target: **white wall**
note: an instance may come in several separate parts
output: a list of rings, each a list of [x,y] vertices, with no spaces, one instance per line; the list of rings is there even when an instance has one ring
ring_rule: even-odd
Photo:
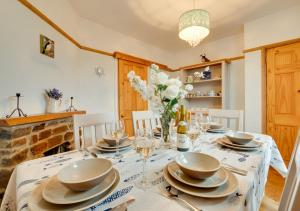
[[[139,40],[133,38],[129,36],[95,23],[79,16],[76,13],[69,2],[65,0],[30,0],[30,2],[38,8],[59,26],[73,37],[76,38],[79,43],[86,46],[94,48],[112,53],[115,51],[119,51],[140,57],[157,62],[165,64],[171,64],[172,62],[169,52],[162,49]]]
[[[299,25],[300,15],[300,4],[289,8],[255,20],[245,23],[244,26],[245,47],[246,49],[255,47],[267,44],[278,42],[291,39],[300,38],[300,29]]]
[[[263,96],[263,79],[264,81],[263,73],[261,69],[262,65],[261,60],[261,53],[259,50],[254,52],[246,53],[245,56],[245,114],[245,131],[251,132],[255,132],[259,133],[263,132],[264,124],[264,116],[263,109],[264,103]]]
[[[229,94],[229,101],[228,99],[229,105],[229,109],[245,110],[245,91],[244,93],[245,86],[245,79],[244,74],[245,76],[244,63],[244,59],[240,59],[242,60],[237,60],[233,61],[228,65],[229,77],[229,91],[228,96]]]
[[[85,109],[89,112],[115,111],[116,99],[108,96],[115,96],[116,92],[115,82],[116,78],[116,62],[110,57],[87,52],[80,50],[72,43],[58,33],[46,23],[17,1],[5,0],[1,0],[1,5],[6,5],[0,8],[0,12],[1,16],[0,21],[1,36],[0,43],[0,61],[1,67],[0,71],[1,75],[0,80],[0,116],[7,114],[15,107],[15,98],[8,98],[17,92],[21,92],[24,96],[21,101],[21,105],[24,111],[29,114],[45,113],[45,108],[44,89],[56,87],[63,91],[64,95],[63,104],[61,109],[66,109],[69,103],[69,96],[75,96],[75,106],[79,109]],[[47,36],[55,41],[55,59],[44,56],[39,53],[39,39],[40,33]],[[106,71],[105,78],[101,79],[95,74],[94,68],[99,65],[103,66]]]
[[[200,61],[200,55],[204,53],[206,54],[207,58],[211,59],[209,60],[214,60],[224,58],[234,57],[243,55],[244,45],[243,33],[240,34],[238,34],[230,36],[214,41],[202,44],[200,42],[200,45],[194,48],[190,48],[184,51],[177,52],[173,53],[173,61],[172,65],[173,65],[178,68],[179,67],[192,64],[199,63]]]
[[[118,110],[117,105],[118,100],[117,75],[117,62],[114,58],[105,56],[91,52],[85,51],[80,51],[80,55],[78,71],[79,83],[80,90],[78,92],[79,99],[81,107],[91,113],[104,112],[110,112],[114,111],[116,114]],[[105,74],[103,78],[99,78],[95,73],[94,68],[99,65],[104,68]]]

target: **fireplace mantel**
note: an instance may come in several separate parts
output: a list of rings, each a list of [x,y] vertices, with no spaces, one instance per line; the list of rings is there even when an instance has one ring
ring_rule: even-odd
[[[85,111],[78,111],[74,112],[66,112],[42,114],[25,117],[20,117],[4,119],[0,119],[0,187],[0,197],[4,192],[11,174],[16,165],[27,160],[38,158],[47,155],[49,151],[56,153],[56,149],[60,147],[64,148],[66,151],[74,149],[73,122],[73,114],[85,114]]]
[[[10,127],[19,125],[28,124],[46,121],[71,117],[75,114],[84,114],[87,112],[85,111],[75,111],[73,112],[67,112],[51,113],[41,114],[28,116],[26,117],[17,117],[2,119],[0,119],[0,127]]]

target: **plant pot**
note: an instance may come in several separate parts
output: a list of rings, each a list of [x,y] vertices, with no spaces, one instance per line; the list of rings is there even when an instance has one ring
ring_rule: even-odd
[[[54,113],[59,112],[60,102],[59,100],[56,100],[52,98],[49,98],[48,102],[47,103],[47,113]]]

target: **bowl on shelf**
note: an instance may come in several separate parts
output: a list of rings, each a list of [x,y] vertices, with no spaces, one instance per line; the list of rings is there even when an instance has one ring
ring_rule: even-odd
[[[212,122],[209,124],[211,130],[212,129],[219,129],[223,128],[223,125],[217,122]]]
[[[243,145],[248,143],[254,139],[254,136],[250,134],[241,132],[230,132],[226,134],[226,137],[232,142],[236,144],[238,144]]]
[[[183,152],[185,153],[180,153],[175,159],[176,162],[179,166],[183,173],[193,178],[198,179],[205,179],[212,176],[213,175],[220,169],[220,162],[215,158],[209,155],[203,153],[191,152]]]
[[[72,163],[59,171],[57,175],[58,180],[65,186],[70,189],[74,191],[85,191],[90,189],[102,182],[108,174],[112,169],[112,162],[106,159],[96,158],[94,159],[80,160]]]
[[[116,146],[117,143],[116,138],[109,136],[104,136],[103,139],[108,145],[112,146]],[[128,140],[128,135],[124,135],[119,141],[119,145],[121,145],[127,138]]]

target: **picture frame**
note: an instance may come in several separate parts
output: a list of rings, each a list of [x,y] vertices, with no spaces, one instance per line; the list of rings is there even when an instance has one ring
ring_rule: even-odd
[[[54,52],[55,42],[49,38],[41,34],[40,35],[40,53],[49,57],[54,58]]]

